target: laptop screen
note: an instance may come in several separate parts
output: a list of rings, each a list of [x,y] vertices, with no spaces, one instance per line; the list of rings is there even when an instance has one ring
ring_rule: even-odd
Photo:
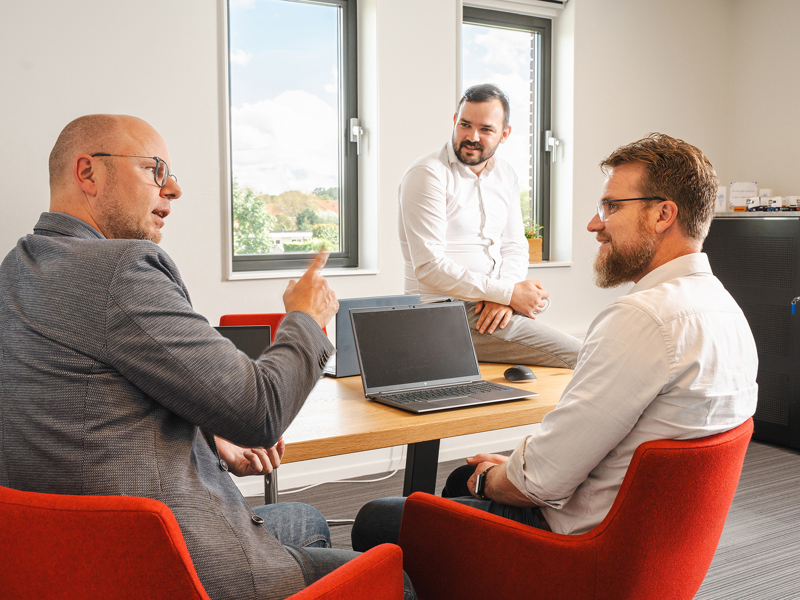
[[[440,303],[435,304],[369,309],[355,309],[351,311],[351,319],[360,357],[365,389],[383,388],[391,386],[469,377],[481,378],[463,303]]]
[[[271,330],[270,326],[262,325],[257,326],[219,326],[215,328],[221,335],[229,339],[240,350],[253,360],[257,360],[264,351],[270,346],[271,338]]]

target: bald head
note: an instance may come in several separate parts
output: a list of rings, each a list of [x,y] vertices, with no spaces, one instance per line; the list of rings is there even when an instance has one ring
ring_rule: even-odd
[[[102,152],[112,153],[119,148],[120,144],[128,141],[131,129],[150,128],[147,123],[135,117],[120,115],[96,114],[79,117],[68,124],[61,132],[51,152],[49,159],[49,177],[51,192],[61,189],[72,181],[73,162],[76,156],[83,153],[92,154]]]
[[[50,155],[50,211],[69,215],[83,221],[109,239],[140,239],[159,242],[165,219],[171,211],[170,202],[181,196],[182,192],[175,176],[158,179],[159,165],[170,166],[169,154],[164,140],[154,128],[141,119],[123,115],[87,115],[70,122],[60,134]]]

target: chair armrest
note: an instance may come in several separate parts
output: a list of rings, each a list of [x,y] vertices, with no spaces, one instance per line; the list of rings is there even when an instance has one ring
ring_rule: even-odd
[[[390,544],[383,544],[372,549],[353,559],[287,600],[403,600],[402,552],[398,546]]]
[[[521,598],[568,598],[575,600],[595,597],[596,540],[560,535],[537,529],[432,495],[415,493],[405,502],[399,542],[403,550],[404,568],[414,585],[421,600],[453,598],[490,598],[498,600],[517,600]]]

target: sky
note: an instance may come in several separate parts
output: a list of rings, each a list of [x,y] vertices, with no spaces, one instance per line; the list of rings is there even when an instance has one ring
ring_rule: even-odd
[[[336,7],[279,0],[231,0],[230,7],[231,116],[233,171],[240,184],[273,195],[289,190],[309,192],[318,187],[338,187],[338,109],[337,105],[338,11]]]
[[[230,58],[233,171],[240,184],[273,195],[289,190],[309,192],[315,188],[338,187],[338,7],[281,0],[230,0]],[[497,154],[513,164],[523,190],[528,186],[530,107],[530,46],[531,34],[472,25],[463,25],[463,87],[488,82],[497,84],[510,97],[512,134]],[[420,155],[430,152],[432,148],[419,148]]]
[[[531,106],[530,108],[530,69],[531,33],[472,25],[462,25],[462,82],[464,89],[479,83],[494,83],[504,91],[510,99],[512,132],[505,144],[499,148],[496,155],[511,163],[518,177],[521,191],[528,189],[529,183]]]

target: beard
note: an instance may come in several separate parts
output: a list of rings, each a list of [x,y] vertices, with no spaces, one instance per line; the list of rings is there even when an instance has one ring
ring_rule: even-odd
[[[468,166],[473,166],[478,165],[490,159],[495,153],[499,146],[499,142],[493,147],[487,150],[480,143],[463,141],[457,146],[454,138],[452,141],[452,146],[455,154],[460,162]],[[468,158],[463,152],[463,148],[475,149],[480,151],[479,155],[473,159]]]
[[[637,222],[637,236],[628,247],[613,246],[613,241],[610,237],[600,238],[609,240],[609,250],[605,255],[597,254],[594,263],[594,279],[597,286],[603,288],[613,288],[634,281],[645,273],[655,253],[656,246],[654,237],[645,233],[646,218],[642,212]]]
[[[111,238],[116,239],[134,239],[152,241],[150,242],[159,243],[162,237],[161,233],[158,229],[149,231],[139,223],[134,215],[125,213],[121,211],[111,212],[118,206],[109,205],[109,214],[104,215],[104,228]]]
[[[102,208],[98,215],[102,222],[101,226],[107,238],[116,239],[133,239],[144,240],[159,243],[162,237],[160,229],[155,228],[150,230],[141,222],[137,216],[129,211],[119,197],[117,184],[112,171],[109,171],[109,187],[101,204]]]

